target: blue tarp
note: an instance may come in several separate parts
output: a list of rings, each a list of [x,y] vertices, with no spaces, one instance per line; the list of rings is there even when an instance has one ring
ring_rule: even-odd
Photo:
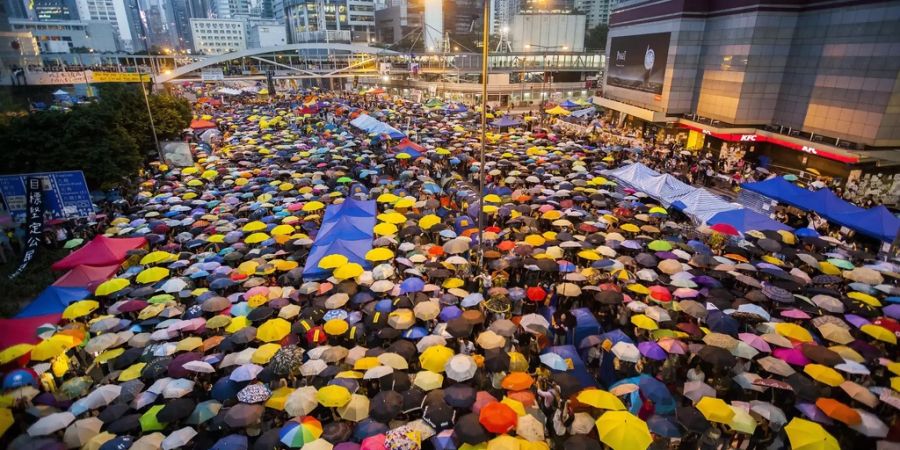
[[[400,153],[406,153],[410,155],[412,159],[416,159],[420,157],[425,150],[425,148],[407,139],[403,139],[397,146],[393,147],[393,151]]]
[[[568,108],[566,109],[580,107],[581,105],[570,100],[566,100],[559,105],[563,107],[564,108]]]
[[[568,344],[577,345],[586,337],[590,335],[598,335],[602,333],[602,328],[591,311],[587,308],[577,308],[570,311],[576,320],[576,324],[574,328],[570,330],[567,339]]]
[[[520,120],[511,117],[507,115],[502,116],[502,117],[491,122],[491,125],[495,127],[505,127],[521,125],[523,122]]]
[[[793,231],[792,228],[778,221],[749,209],[741,209],[721,212],[714,215],[707,222],[708,226],[722,223],[734,226],[739,231],[743,233],[747,231],[754,230],[762,231],[767,230],[780,230]]]
[[[365,259],[365,254],[372,248],[373,230],[375,223],[376,205],[374,200],[358,200],[347,198],[341,204],[327,206],[322,224],[311,248],[303,273],[304,280],[314,280],[328,277],[332,271],[318,268],[319,261],[326,256],[334,254],[340,254],[348,258],[349,262],[355,262],[366,268],[372,267]]]
[[[385,134],[394,139],[400,139],[406,136],[405,134],[383,122],[380,121],[366,114],[362,114],[351,121],[351,125],[368,133]]]
[[[60,314],[70,303],[87,298],[92,293],[87,289],[76,287],[66,287],[50,286],[44,290],[21,311],[14,318],[24,318],[52,314]]]
[[[900,228],[900,220],[881,205],[867,210],[854,205],[841,199],[828,189],[821,189],[817,191],[811,191],[799,187],[779,176],[771,179],[759,182],[741,184],[742,188],[765,196],[784,204],[790,205],[806,211],[812,211],[829,221],[848,228],[861,234],[887,242],[893,242]]]
[[[599,387],[596,380],[587,370],[583,361],[579,355],[575,347],[571,345],[565,345],[561,346],[555,346],[546,348],[542,353],[554,353],[559,355],[565,359],[571,359],[574,370],[566,371],[581,382],[583,388],[594,387]]]

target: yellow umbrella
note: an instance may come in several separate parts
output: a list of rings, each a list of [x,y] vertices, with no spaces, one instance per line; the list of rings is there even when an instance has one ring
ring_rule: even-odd
[[[98,286],[95,292],[95,295],[104,296],[112,294],[121,290],[130,285],[130,280],[123,278],[113,278],[102,283]]]
[[[819,364],[807,364],[804,368],[804,372],[812,377],[812,378],[829,386],[836,387],[845,381],[844,377],[837,371],[829,367]]]
[[[638,314],[631,317],[631,323],[637,327],[641,329],[648,330],[650,331],[659,329],[658,324],[654,320],[647,316],[643,314]]]
[[[578,394],[576,398],[578,402],[597,408],[617,411],[626,409],[624,405],[620,399],[607,391],[598,389],[585,389]]]
[[[276,269],[283,272],[286,272],[298,267],[299,265],[298,261],[288,260],[277,260],[275,264]]]
[[[452,277],[447,279],[442,283],[442,287],[449,289],[462,287],[464,284],[464,282],[461,278]]]
[[[55,358],[71,348],[71,342],[67,342],[63,339],[57,338],[62,336],[56,335],[48,339],[44,340],[36,345],[31,350],[31,359],[35,361],[45,361]]]
[[[257,331],[256,338],[264,342],[272,342],[279,341],[291,333],[291,323],[284,319],[280,318],[273,318],[260,325]]]
[[[628,232],[636,233],[640,232],[640,228],[636,225],[630,223],[626,223],[621,226],[621,230]]]
[[[547,241],[542,236],[533,234],[525,237],[525,243],[533,247],[537,247],[542,245]]]
[[[488,441],[486,446],[486,450],[523,450],[521,444],[523,440],[517,438],[506,434],[502,434]]]
[[[888,343],[893,344],[897,344],[897,339],[895,334],[886,328],[882,326],[871,324],[867,324],[860,327],[860,330],[866,334],[878,340]]]
[[[393,235],[398,232],[398,228],[396,225],[389,223],[383,223],[385,222],[377,224],[373,229],[373,230],[376,235],[382,236]]]
[[[840,450],[840,446],[835,438],[831,435],[818,423],[795,417],[784,428],[790,442],[792,450]]]
[[[290,396],[295,390],[294,388],[286,387],[281,387],[271,392],[271,395],[264,405],[265,407],[274,409],[280,411],[284,411],[286,402]]]
[[[273,228],[270,233],[274,236],[283,236],[292,234],[296,230],[293,226],[286,224],[282,224]]]
[[[157,282],[169,276],[170,272],[167,268],[159,267],[151,267],[153,268],[146,269],[142,271],[137,275],[136,280],[138,283],[145,284],[149,284]]]
[[[333,336],[339,336],[348,331],[349,329],[349,324],[345,320],[341,319],[332,319],[325,322],[324,327],[323,327],[326,333]]]
[[[14,360],[31,352],[35,345],[29,344],[17,344],[10,347],[8,347],[0,351],[0,365],[6,364]]]
[[[363,267],[356,263],[349,263],[340,267],[333,272],[333,274],[337,279],[341,280],[345,280],[357,277],[361,275],[364,271]]]
[[[258,221],[251,221],[242,227],[242,231],[251,233],[266,230],[267,226],[264,222]]]
[[[824,274],[829,275],[833,275],[838,276],[842,274],[841,270],[833,264],[829,262],[825,261],[821,261],[819,264],[819,268]]]
[[[337,254],[333,254],[323,257],[319,262],[317,267],[324,269],[334,269],[346,265],[349,261],[347,257],[343,255]]]
[[[420,228],[424,230],[428,230],[437,224],[441,223],[441,219],[438,215],[430,214],[420,218],[418,223]]]
[[[439,373],[443,372],[446,364],[452,358],[454,354],[453,350],[443,345],[435,345],[427,348],[419,357],[419,361],[422,368],[432,372]]]
[[[389,223],[397,225],[405,223],[407,219],[404,215],[397,212],[390,212],[386,213],[378,214],[377,219],[382,222]]]
[[[257,349],[253,353],[251,357],[251,362],[257,364],[261,365],[266,364],[271,360],[281,347],[279,344],[272,343],[268,343],[261,346]]]
[[[226,333],[234,333],[250,325],[250,321],[244,316],[238,316],[231,319],[229,324],[225,328]]]
[[[203,344],[203,339],[196,336],[192,336],[183,339],[176,344],[176,351],[191,351],[202,346]]]
[[[414,206],[416,201],[412,198],[407,197],[403,197],[393,204],[395,208],[410,208]]]
[[[444,378],[442,374],[426,370],[422,370],[415,375],[414,385],[425,391],[429,391],[440,388],[443,384]]]
[[[302,207],[302,211],[307,212],[312,212],[320,210],[324,208],[325,206],[324,204],[318,201],[312,201],[307,203]]]
[[[643,295],[647,295],[650,293],[649,288],[641,284],[630,284],[626,286],[626,289],[637,294]]]
[[[734,412],[728,404],[721,399],[710,397],[703,397],[695,406],[704,416],[708,420],[712,422],[717,422],[725,424],[729,423],[734,416]]]
[[[70,320],[86,316],[99,308],[99,302],[92,300],[84,300],[75,302],[66,307],[62,314],[62,318]]]
[[[347,388],[339,385],[328,385],[318,390],[316,397],[320,404],[327,407],[341,407],[346,405],[351,400],[351,394]]]
[[[245,244],[258,244],[271,238],[268,234],[261,232],[257,232],[252,234],[251,234],[244,239]]]
[[[881,307],[882,305],[880,301],[874,297],[868,294],[862,292],[854,291],[847,294],[847,297],[858,301],[870,306],[877,307]]]
[[[364,379],[364,374],[360,372],[351,370],[348,370],[337,373],[334,378],[357,379]]]
[[[596,261],[601,259],[601,256],[594,250],[589,249],[580,251],[577,255],[578,256],[589,261]]]
[[[378,247],[371,250],[366,253],[365,258],[366,260],[376,262],[387,261],[395,257],[394,253],[390,249],[382,247]]]
[[[176,259],[176,255],[168,252],[162,251],[153,251],[142,257],[140,261],[140,265],[150,265],[160,263],[171,262]]]
[[[127,368],[120,373],[118,377],[118,381],[128,381],[136,379],[140,377],[142,369],[146,366],[146,363],[140,362],[132,365]]]
[[[124,353],[125,349],[120,347],[115,349],[107,350],[98,355],[94,360],[95,362],[100,363],[105,363],[119,356]]]
[[[385,193],[378,196],[376,200],[379,203],[387,203],[391,204],[394,203],[399,200],[399,197],[393,194],[389,193]]]
[[[788,323],[779,323],[775,324],[775,330],[778,334],[793,340],[803,342],[813,342],[813,337],[805,328],[793,323]]]
[[[595,423],[601,442],[615,450],[645,450],[652,442],[652,438],[646,422],[626,411],[606,411]]]
[[[14,422],[14,418],[10,408],[0,408],[0,437],[2,437],[5,433],[12,425]]]
[[[353,369],[356,370],[367,370],[372,368],[381,365],[381,363],[377,357],[365,357],[357,360],[354,364]]]

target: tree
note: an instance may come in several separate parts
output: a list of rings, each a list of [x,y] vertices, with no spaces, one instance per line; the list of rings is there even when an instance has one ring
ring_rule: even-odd
[[[189,126],[192,118],[192,112],[189,103],[184,99],[164,93],[165,94],[154,94],[149,97],[149,102],[158,136],[161,139],[172,139],[180,137],[183,130]]]
[[[608,25],[604,24],[599,24],[599,25],[588,31],[585,41],[585,46],[587,50],[605,50],[608,32]]]

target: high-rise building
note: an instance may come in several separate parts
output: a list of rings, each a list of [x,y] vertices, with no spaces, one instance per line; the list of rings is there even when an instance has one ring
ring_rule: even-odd
[[[399,42],[406,36],[411,35],[418,31],[422,30],[423,24],[422,24],[424,4],[422,0],[407,1],[398,0],[389,2],[375,12],[376,30],[376,41],[383,44],[393,44]]]
[[[375,5],[374,0],[284,0],[284,11],[288,34],[288,38],[291,43],[314,42],[369,42],[375,38]]]
[[[586,15],[586,25],[588,29],[592,29],[600,25],[604,25],[608,24],[611,7],[615,4],[615,0],[575,0],[574,5],[574,9],[579,12]]]
[[[287,41],[286,29],[283,22],[275,20],[249,20],[247,24],[247,48],[260,48],[286,45]]]
[[[492,0],[491,11],[491,16],[490,33],[493,35],[497,35],[502,33],[504,29],[508,31],[512,21],[512,17],[518,13],[520,0]]]
[[[179,44],[174,17],[173,4],[162,0],[142,0],[142,9],[144,12],[145,23],[143,24],[147,31],[147,40],[149,45],[167,49],[173,49],[178,48]]]
[[[221,54],[247,49],[246,32],[246,21],[241,19],[190,19],[191,31],[195,53],[211,55]]]
[[[177,47],[181,50],[193,50],[193,42],[191,33],[190,20],[191,18],[201,19],[210,18],[212,13],[212,9],[210,0],[169,0],[171,5],[174,24],[178,40]]]
[[[43,21],[70,20],[78,20],[77,6],[74,0],[35,0],[31,3],[33,11],[33,16],[36,20]]]
[[[141,9],[138,0],[76,0],[79,19],[86,21],[98,21],[111,23],[119,38],[120,47],[122,51],[131,52],[146,50],[146,32],[141,20]]]
[[[223,19],[254,18],[270,19],[274,17],[273,6],[272,0],[214,0],[213,7],[216,17]]]

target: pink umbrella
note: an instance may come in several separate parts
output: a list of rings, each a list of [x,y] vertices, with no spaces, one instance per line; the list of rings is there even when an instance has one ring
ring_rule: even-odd
[[[782,317],[801,320],[806,320],[812,318],[808,314],[800,310],[796,309],[789,309],[781,312],[780,314]]]
[[[659,340],[658,345],[670,354],[675,354],[682,355],[686,354],[687,346],[682,342],[676,339],[670,337],[666,337]]]
[[[549,204],[543,204],[539,209],[540,212],[543,213],[554,209],[554,206]]]
[[[361,441],[360,450],[387,450],[387,446],[385,442],[386,437],[384,433],[368,437]]]
[[[244,294],[244,298],[248,300],[255,295],[268,296],[269,289],[264,286],[258,286],[250,289]]]
[[[496,398],[486,391],[479,391],[476,395],[476,399],[472,407],[472,411],[477,414],[479,414],[482,408],[487,405],[498,401]]]
[[[751,333],[739,333],[740,340],[746,343],[752,347],[762,352],[771,353],[772,350],[768,343],[759,336]]]
[[[689,288],[677,288],[673,293],[674,296],[678,298],[694,298],[700,294],[697,290]]]
[[[788,349],[782,348],[777,348],[772,353],[775,357],[795,366],[804,366],[812,362],[804,356],[799,348]]]

